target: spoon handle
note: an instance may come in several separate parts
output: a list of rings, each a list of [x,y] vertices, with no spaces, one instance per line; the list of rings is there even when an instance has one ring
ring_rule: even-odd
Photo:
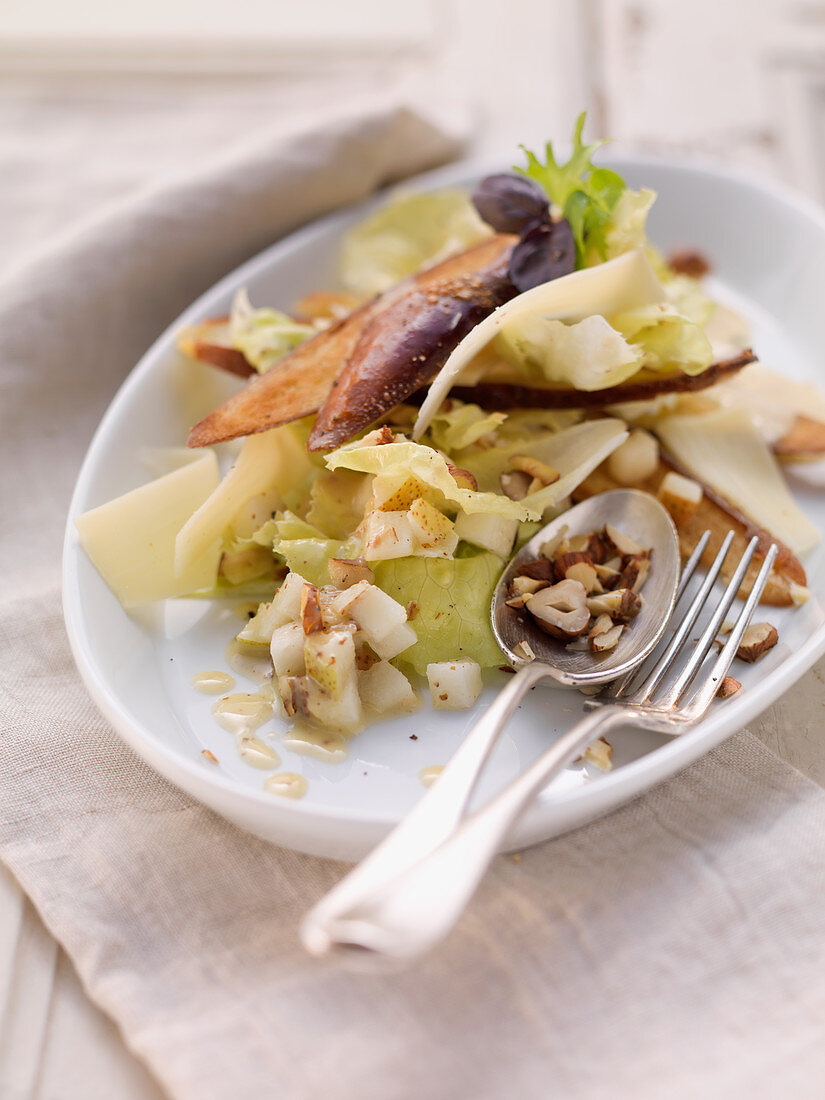
[[[547,664],[536,661],[522,667],[491,704],[462,743],[437,781],[397,827],[308,913],[301,926],[301,936],[305,946],[313,954],[324,954],[334,942],[334,928],[345,915],[380,892],[385,886],[437,848],[455,829],[463,815],[487,758],[510,717],[525,694],[543,678],[553,678],[554,670]]]
[[[411,958],[424,952],[441,940],[456,923],[516,819],[546,783],[608,728],[629,721],[626,707],[606,706],[587,715],[540,756],[529,768],[481,809],[470,815],[427,855],[404,868],[395,867],[395,874],[379,883],[370,891],[363,890],[350,906],[336,906],[334,912],[323,908],[324,902],[309,915],[308,921],[314,917],[316,929],[322,925],[326,950],[335,945],[364,948],[380,956]]]

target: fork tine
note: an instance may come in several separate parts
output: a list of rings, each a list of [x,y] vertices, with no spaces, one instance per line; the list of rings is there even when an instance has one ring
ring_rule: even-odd
[[[754,536],[749,543],[704,631],[684,667],[675,680],[655,702],[655,706],[667,708],[673,707],[698,670],[714,642],[723,621],[739,590],[759,541],[758,536]]]
[[[704,553],[711,534],[710,530],[706,530],[700,538],[685,564],[682,570],[678,584],[676,596],[676,603],[681,598],[701,559]]]
[[[681,572],[677,588],[674,605],[680,600],[704,553],[711,534],[710,530],[706,530],[700,538],[685,564]],[[615,699],[621,697],[624,691],[635,678],[639,670],[635,669],[612,683],[601,693],[604,700],[608,698]]]
[[[772,545],[765,558],[743,607],[729,636],[714,663],[709,675],[690,703],[687,712],[687,717],[694,718],[701,716],[717,693],[719,685],[726,675],[739,647],[743,635],[752,617],[769,577],[778,549],[777,545]]]
[[[723,542],[700,587],[666,649],[651,671],[642,682],[638,690],[626,699],[633,703],[642,703],[648,700],[686,641],[689,634],[705,603],[722,567],[734,537],[734,532],[730,531]]]

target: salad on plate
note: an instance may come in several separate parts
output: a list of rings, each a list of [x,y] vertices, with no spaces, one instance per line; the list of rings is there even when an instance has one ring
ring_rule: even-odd
[[[179,349],[202,369],[238,375],[238,390],[193,427],[186,443],[144,456],[156,479],[76,519],[85,552],[125,608],[176,597],[232,599],[245,610],[232,651],[258,671],[260,692],[231,694],[232,677],[221,669],[203,673],[194,686],[219,695],[214,712],[249,764],[273,771],[278,757],[254,730],[274,715],[330,751],[375,719],[416,709],[426,683],[433,708],[471,708],[486,676],[505,662],[490,628],[490,597],[506,562],[525,541],[578,500],[610,488],[635,486],[658,497],[672,517],[685,556],[710,529],[709,560],[733,528],[732,563],[755,534],[761,539],[743,594],[772,542],[781,547],[762,602],[777,607],[799,606],[808,598],[804,559],[821,537],[790,492],[782,467],[825,456],[825,400],[814,387],[786,379],[758,361],[742,318],[708,294],[708,260],[691,249],[666,257],[647,238],[645,226],[656,193],[631,189],[615,171],[593,163],[601,142],[584,143],[584,115],[576,123],[570,159],[525,151],[522,165],[481,181],[471,195],[455,188],[420,194],[399,192],[346,235],[340,252],[340,287],[321,288],[292,303],[254,303],[238,291],[229,316],[206,319],[179,333]],[[605,653],[637,605],[652,555],[627,533],[611,530],[549,546],[511,597],[531,622],[565,621],[559,642]],[[756,622],[741,649],[742,660],[756,660],[777,641],[774,627]],[[282,773],[267,780],[276,793],[301,795],[300,777]]]

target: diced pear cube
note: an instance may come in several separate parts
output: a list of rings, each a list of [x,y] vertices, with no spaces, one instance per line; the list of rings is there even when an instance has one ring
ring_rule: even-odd
[[[415,535],[407,511],[385,511],[375,510],[367,515],[358,530],[363,545],[362,556],[366,561],[384,560],[413,555],[416,547]]]
[[[276,593],[271,603],[273,620],[273,627],[301,619],[301,602],[304,586],[307,582],[298,573],[290,572]]]
[[[329,558],[328,568],[331,581],[340,589],[345,589],[363,580],[370,582],[374,581],[374,573],[361,558],[349,559]]]
[[[390,660],[398,655],[416,643],[418,639],[415,630],[410,624],[405,622],[395,627],[388,633],[381,638],[370,641],[371,648],[383,660]]]
[[[378,657],[388,661],[417,642],[417,635],[407,621],[406,609],[381,589],[366,582],[359,582],[338,595],[335,605],[340,614],[355,623],[364,638]]]
[[[350,618],[365,635],[370,644],[390,633],[393,629],[407,621],[406,609],[380,588],[367,582],[360,582],[343,593],[337,602],[338,609]]]
[[[333,698],[319,683],[309,676],[283,677],[279,679],[279,690],[286,714],[290,717],[298,715],[308,718],[327,729],[335,729],[349,733],[357,731],[363,724],[363,714],[355,677],[338,699]]]
[[[271,603],[261,603],[256,613],[245,625],[236,637],[243,649],[251,653],[264,652],[270,644],[273,632],[281,622],[276,609],[274,612]]]
[[[451,557],[458,543],[458,537],[455,533],[453,522],[432,505],[422,498],[416,498],[409,507],[408,515],[419,549],[430,552],[439,556]]]
[[[337,699],[328,694],[311,678],[307,677],[308,689],[307,705],[310,717],[326,728],[335,729],[347,732],[355,732],[364,725],[363,711],[357,688],[357,680],[353,679]]]
[[[377,477],[373,483],[373,498],[376,507],[385,512],[396,511],[406,511],[416,498],[420,498],[425,490],[425,486],[417,477],[410,475],[400,485],[395,478]]]
[[[461,660],[432,663],[427,666],[427,675],[434,709],[456,710],[468,709],[475,703],[481,693],[483,687],[480,666],[470,658]]]
[[[261,603],[255,615],[237,635],[237,641],[248,651],[257,652],[270,646],[273,634],[276,628],[301,618],[301,596],[305,583],[304,579],[297,573],[289,573],[271,601],[267,603]]]
[[[367,670],[358,673],[358,683],[360,696],[363,704],[373,710],[381,712],[408,710],[414,709],[418,704],[418,698],[411,684],[404,674],[386,661],[380,661]]]
[[[459,538],[506,558],[510,555],[518,530],[518,520],[487,513],[469,513],[461,512],[455,522],[455,532]]]
[[[352,630],[336,630],[317,632],[305,637],[304,644],[304,655],[306,674],[315,681],[330,695],[335,699],[340,699],[350,685],[356,685],[356,673],[355,650]]]
[[[300,622],[291,622],[275,629],[272,635],[270,651],[276,676],[294,676],[303,675],[305,671],[304,643],[305,638]]]

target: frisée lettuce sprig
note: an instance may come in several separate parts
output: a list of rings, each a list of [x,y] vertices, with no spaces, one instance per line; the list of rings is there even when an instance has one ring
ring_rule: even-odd
[[[514,166],[515,171],[537,184],[571,227],[576,246],[576,264],[578,268],[587,266],[588,255],[594,250],[601,260],[607,258],[608,245],[607,232],[614,211],[627,187],[623,178],[612,169],[593,166],[593,156],[608,141],[599,140],[586,144],[581,140],[587,112],[581,112],[574,127],[571,157],[565,162],[557,161],[551,141],[545,145],[544,163],[531,151],[520,145],[527,160],[527,168]]]
[[[557,158],[551,141],[546,144],[543,157],[521,145],[526,158],[526,167],[514,166],[512,172],[487,177],[477,187],[472,199],[481,217],[497,232],[518,234],[520,239],[513,248],[508,275],[519,292],[582,268],[598,264],[637,247],[646,247],[645,220],[656,194],[649,190],[633,191],[616,171],[592,164],[595,153],[607,142],[600,140],[585,144],[582,134],[587,114],[581,113],[574,127],[571,156],[565,161]]]

